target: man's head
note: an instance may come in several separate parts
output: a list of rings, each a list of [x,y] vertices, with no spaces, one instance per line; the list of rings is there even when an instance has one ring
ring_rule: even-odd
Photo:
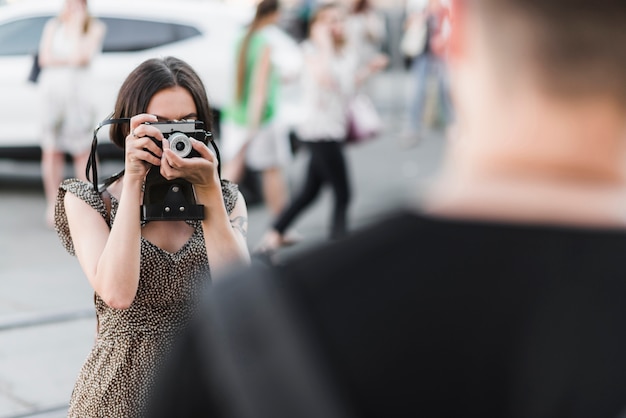
[[[480,152],[503,146],[505,137],[512,137],[521,132],[529,139],[547,134],[552,128],[555,147],[555,156],[567,147],[560,146],[556,150],[557,136],[570,136],[565,122],[558,126],[546,127],[546,122],[570,119],[581,127],[570,132],[577,135],[585,130],[599,134],[596,127],[608,125],[598,120],[610,117],[613,125],[626,124],[626,18],[626,3],[620,0],[451,0],[451,30],[448,46],[448,55],[455,106],[458,110],[460,130],[489,146]],[[527,152],[546,144],[542,137],[543,143],[518,146],[515,152]],[[595,125],[582,126],[586,122],[587,109],[594,112]],[[578,145],[586,147],[580,137]]]
[[[456,32],[453,36],[451,51],[452,66],[468,57],[486,60],[492,74],[500,85],[511,85],[531,78],[533,83],[547,93],[566,98],[607,95],[626,105],[626,3],[620,0],[452,0],[453,19]]]
[[[494,53],[494,57],[509,75],[517,69],[530,70],[534,72],[537,80],[545,89],[557,94],[571,95],[607,93],[626,102],[626,14],[626,3],[621,0],[462,0],[464,4],[461,8],[480,23],[485,40]]]

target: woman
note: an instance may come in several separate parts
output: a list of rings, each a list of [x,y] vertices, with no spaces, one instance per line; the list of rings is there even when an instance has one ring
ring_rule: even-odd
[[[323,185],[328,184],[332,186],[334,195],[334,205],[330,236],[333,240],[342,237],[347,233],[347,213],[350,196],[348,173],[343,147],[348,129],[347,108],[350,100],[358,87],[371,75],[381,70],[387,63],[386,57],[377,56],[368,62],[366,66],[359,66],[359,57],[352,48],[346,48],[346,37],[344,29],[345,16],[341,8],[332,2],[319,7],[311,20],[309,37],[303,44],[304,57],[303,86],[303,99],[305,116],[298,128],[298,136],[307,146],[310,152],[310,158],[305,179],[301,190],[275,220],[271,230],[267,232],[257,251],[262,252],[270,252],[289,243],[285,237],[285,231],[294,221],[316,198]]]
[[[263,0],[257,5],[255,17],[237,46],[237,57],[235,97],[223,114],[223,128],[222,149],[225,161],[224,170],[224,177],[236,183],[240,182],[243,178],[246,166],[262,173],[262,191],[264,202],[272,215],[276,216],[282,209],[285,204],[287,191],[282,169],[289,155],[289,146],[286,134],[277,122],[279,75],[272,63],[272,49],[269,37],[265,30],[276,24],[280,16],[279,0]]]
[[[40,83],[42,99],[42,158],[41,163],[44,188],[47,203],[45,217],[48,227],[54,226],[54,204],[58,187],[63,179],[66,153],[73,157],[74,172],[77,177],[85,180],[84,169],[89,155],[90,143],[90,134],[94,124],[94,111],[90,89],[90,65],[97,53],[101,51],[102,43],[106,29],[102,22],[88,15],[87,0],[66,0],[63,8],[58,16],[49,20],[45,25],[39,47],[39,63],[42,68]]]
[[[169,143],[151,121],[200,120],[211,130],[211,113],[204,86],[192,67],[178,59],[169,57],[144,61],[127,78],[120,89],[113,118],[130,118],[129,124],[119,124],[111,130],[111,141],[125,150],[125,169],[123,175],[100,194],[89,183],[76,179],[65,180],[59,190],[56,207],[56,228],[68,252],[75,255],[94,290],[98,327],[96,342],[80,373],[72,394],[69,411],[69,417],[105,416],[110,417],[140,416],[140,409],[151,386],[151,378],[162,353],[168,349],[177,331],[184,327],[193,311],[194,299],[204,284],[222,270],[235,263],[246,263],[249,259],[246,242],[247,214],[245,202],[234,184],[219,178],[217,157],[202,141],[191,139],[192,146],[200,157],[182,158],[169,148]],[[204,219],[200,221],[177,220],[141,222],[139,214],[146,174],[157,169],[165,179],[183,178],[193,185],[196,202],[204,207]]]

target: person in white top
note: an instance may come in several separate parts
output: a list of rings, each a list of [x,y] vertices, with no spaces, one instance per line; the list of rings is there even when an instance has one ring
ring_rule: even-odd
[[[52,228],[54,221],[54,205],[58,187],[63,179],[65,155],[70,154],[73,158],[75,176],[86,180],[85,167],[89,156],[91,140],[91,133],[95,121],[90,84],[89,68],[93,59],[101,50],[106,27],[103,22],[89,15],[86,0],[66,0],[60,13],[46,23],[41,37],[39,49],[39,63],[42,69],[40,84],[42,115],[42,157],[41,162],[44,188],[47,204],[45,216],[47,225]]]
[[[310,157],[306,174],[301,190],[295,194],[291,202],[274,221],[270,230],[266,233],[255,252],[268,254],[282,246],[290,244],[285,238],[284,233],[295,220],[317,197],[321,189],[326,183],[333,188],[334,203],[330,235],[331,239],[342,238],[347,232],[347,213],[350,197],[350,189],[346,161],[343,147],[348,129],[347,109],[350,100],[357,88],[371,75],[381,70],[387,63],[386,57],[377,57],[360,67],[357,52],[348,46],[345,30],[345,14],[343,9],[333,2],[319,6],[311,21],[309,38],[303,42],[304,62],[302,77],[304,115],[297,129],[298,138],[305,143],[310,152]]]

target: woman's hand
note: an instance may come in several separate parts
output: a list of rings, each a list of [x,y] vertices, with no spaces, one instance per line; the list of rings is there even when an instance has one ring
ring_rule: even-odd
[[[216,188],[221,191],[221,186],[218,171],[218,161],[214,152],[209,149],[207,145],[200,141],[193,138],[189,138],[193,148],[200,156],[199,157],[183,158],[170,149],[169,140],[163,139],[163,153],[160,165],[160,173],[164,178],[169,180],[177,178],[183,178],[193,184],[196,189],[214,190]]]
[[[156,116],[147,114],[140,114],[131,118],[130,123],[130,132],[125,141],[125,177],[130,178],[139,179],[143,182],[147,173],[152,165],[160,166],[163,153],[161,147],[154,141],[163,142],[163,136],[158,128],[145,124],[145,122],[157,122]]]

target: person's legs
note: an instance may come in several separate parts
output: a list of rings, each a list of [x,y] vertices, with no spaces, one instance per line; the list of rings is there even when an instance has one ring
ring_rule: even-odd
[[[238,125],[231,121],[227,120],[222,122],[221,135],[219,142],[222,165],[221,173],[223,178],[231,181],[235,183],[239,183],[243,180],[246,168],[246,156],[249,144],[248,131],[246,127]]]
[[[330,235],[330,239],[337,239],[347,235],[347,212],[350,200],[350,190],[347,166],[342,143],[336,142],[329,142],[324,145],[326,145],[324,162],[322,170],[325,180],[331,184],[333,191],[334,199],[334,203],[331,220]]]
[[[261,243],[257,249],[260,253],[274,250],[282,246],[286,245],[285,233],[294,220],[313,202],[318,195],[323,184],[323,178],[320,172],[320,165],[323,157],[320,153],[320,148],[318,143],[309,143],[310,157],[304,182],[302,187],[288,206],[287,205],[273,223],[271,228],[264,236]]]
[[[407,134],[418,137],[423,132],[424,115],[427,92],[427,86],[429,78],[430,66],[430,57],[427,55],[423,55],[416,58],[412,66],[411,70],[414,82],[413,95],[408,107]]]
[[[65,162],[65,153],[54,150],[43,149],[41,163],[42,177],[46,202],[45,220],[48,227],[54,227],[54,210],[58,188],[63,179],[63,175]]]
[[[443,114],[443,119],[446,126],[448,126],[454,122],[454,110],[450,90],[450,84],[448,74],[447,66],[445,61],[441,59],[437,59],[436,68],[438,87],[439,100]]]
[[[310,146],[311,153],[306,176],[302,189],[300,191],[291,202],[283,211],[273,224],[273,229],[283,235],[289,226],[298,215],[315,200],[321,189],[324,180],[320,172],[320,168],[323,162],[323,157],[320,153],[321,148],[319,143],[311,143]]]
[[[90,150],[86,151],[73,156],[73,160],[74,176],[77,178],[86,182],[87,180],[86,169],[87,163],[89,159],[90,154]]]
[[[247,147],[245,158],[245,164],[253,170],[261,172],[262,188],[262,192],[264,203],[271,214],[274,218],[278,216],[284,207],[287,201],[287,186],[283,172],[283,168],[287,161],[285,157],[288,139],[281,124],[276,121],[271,121],[264,124],[257,134]]]

